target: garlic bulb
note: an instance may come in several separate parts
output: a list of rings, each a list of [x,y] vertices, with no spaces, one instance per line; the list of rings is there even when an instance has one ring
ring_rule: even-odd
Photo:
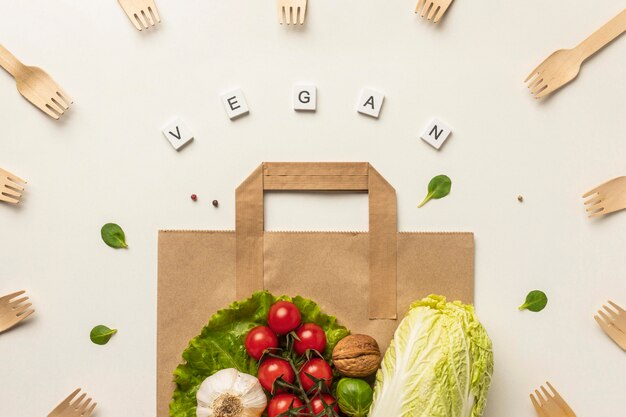
[[[257,378],[249,374],[241,373],[236,369],[228,368],[217,372],[203,381],[197,393],[197,417],[260,417],[267,406],[267,398]]]

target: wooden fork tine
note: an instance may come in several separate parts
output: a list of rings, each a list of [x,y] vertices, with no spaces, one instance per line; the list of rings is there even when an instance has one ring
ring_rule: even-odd
[[[79,406],[83,400],[86,396],[86,393],[83,392],[75,401],[70,404],[71,407],[75,409],[78,409]]]
[[[606,334],[619,346],[626,352],[626,335],[607,323],[597,315],[593,317]]]
[[[604,311],[606,311],[610,316],[613,320],[619,316],[619,313],[612,309],[606,305],[601,306],[603,307]]]
[[[544,411],[538,401],[535,397],[531,392],[530,397],[531,401],[534,407],[536,412],[539,417],[547,417]]]
[[[430,10],[427,17],[427,20],[433,20],[433,19],[435,15],[438,11],[440,7],[436,4],[433,3],[433,5]]]
[[[546,399],[543,397],[539,391],[540,390],[535,390],[535,394],[539,401],[542,406],[546,403]]]
[[[83,402],[79,409],[78,408],[78,412],[82,415],[82,414],[87,408],[88,407],[92,400],[92,398],[87,398],[87,400]]]
[[[8,178],[13,182],[17,184],[17,183],[26,184],[27,182],[19,177],[11,173],[8,173],[7,178]]]
[[[17,315],[17,319],[16,324],[19,323],[27,318],[35,312],[35,310],[33,309],[31,309],[22,314],[18,316]]]
[[[5,301],[9,301],[25,293],[26,291],[24,290],[22,290],[0,297],[0,302]]]
[[[97,403],[94,402],[91,406],[87,411],[83,413],[83,417],[89,417],[93,412],[96,407]]]
[[[610,300],[607,302],[620,313],[625,314],[626,314],[626,311],[618,305],[612,301]]]
[[[614,319],[608,316],[607,316],[605,312],[601,310],[598,310],[598,313],[607,324],[612,324],[613,320]]]
[[[423,9],[422,10],[421,17],[424,18],[429,10],[434,6],[433,2],[431,0],[427,0],[425,5]]]
[[[16,300],[12,301],[9,302],[9,305],[13,306],[18,305],[25,301],[29,299],[29,297],[23,297]]]
[[[441,19],[448,9],[451,4],[452,3],[449,3],[443,7],[441,7],[439,11],[436,15],[433,21],[434,23],[438,23],[440,19]]]
[[[161,19],[156,6],[153,1],[152,4],[148,7],[148,11],[149,11],[154,15],[154,19],[155,17],[157,23],[161,23]]]
[[[284,7],[281,5],[279,5],[278,8],[278,20],[281,25],[284,24]]]
[[[421,11],[424,6],[426,2],[426,0],[419,0],[416,7],[415,13],[419,13]]]
[[[554,87],[552,83],[548,83],[542,91],[537,92],[535,98],[539,99],[542,98],[547,95],[550,94],[562,86],[560,86]]]
[[[300,7],[299,20],[299,24],[302,25],[304,24],[306,15],[307,6],[307,2],[305,1]]]
[[[54,101],[55,100],[51,98],[48,103],[47,105],[53,110],[61,115],[64,114],[65,110],[58,102]]]
[[[598,195],[595,196],[590,198],[585,201],[584,200],[584,205],[593,205],[598,203],[602,201],[602,198]]]
[[[19,184],[15,181],[10,178],[9,177],[7,184],[6,182],[5,186],[8,187],[15,189],[16,191],[20,191],[20,192],[24,190],[24,187]]]
[[[152,15],[147,8],[146,10],[141,10],[141,13],[145,21],[152,26],[155,26],[156,23],[155,22]]]
[[[1,192],[0,195],[0,201],[12,204],[18,204],[19,202],[20,201],[15,199],[4,195]]]
[[[14,312],[16,316],[19,316],[20,314],[25,312],[28,308],[32,306],[32,303],[25,303],[27,304],[20,305],[16,307],[14,307]]]
[[[576,417],[575,413],[573,411],[561,396],[558,392],[550,383],[551,382],[546,381],[546,383],[552,392],[553,394],[553,398],[562,410],[566,413],[568,417]]]
[[[70,405],[71,403],[71,402],[81,390],[81,388],[78,388],[67,397],[62,403],[65,404]]]

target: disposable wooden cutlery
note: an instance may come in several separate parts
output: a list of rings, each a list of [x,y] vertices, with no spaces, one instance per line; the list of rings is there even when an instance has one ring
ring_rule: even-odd
[[[22,193],[24,189],[22,184],[27,182],[13,174],[1,168],[0,169],[0,201],[7,202],[13,204],[19,203]]]
[[[551,391],[550,393],[544,386],[540,387],[541,391],[535,390],[534,394],[530,394],[530,398],[538,416],[541,417],[576,417],[576,415],[570,407],[559,394],[553,386],[549,382],[545,382]]]
[[[77,389],[54,409],[47,417],[89,417],[96,407],[97,403],[93,403],[91,398],[84,399],[88,396],[83,392],[77,399],[76,397],[81,390],[81,388]]]
[[[604,215],[624,209],[626,209],[626,176],[621,176],[600,185],[584,194],[583,197],[588,199],[583,203],[589,207],[586,210],[590,218]]]
[[[279,20],[280,24],[298,24],[303,25],[305,20],[307,5],[307,0],[278,0],[278,10]]]
[[[538,99],[550,94],[562,87],[577,77],[582,63],[612,41],[626,31],[626,8],[623,11],[577,46],[572,49],[562,49],[555,52],[546,59],[536,68],[532,71],[525,81],[532,95]]]
[[[416,7],[415,13],[421,13],[421,17],[430,20],[434,23],[437,23],[444,15],[451,4],[453,0],[419,0]]]
[[[0,64],[7,72],[13,76],[17,84],[17,88],[21,95],[41,110],[54,119],[59,119],[69,107],[72,101],[68,94],[45,72],[40,68],[32,66],[27,66],[22,63],[5,48],[0,44]]]
[[[24,291],[20,291],[1,297],[0,298],[0,333],[9,330],[25,319],[33,313],[34,313],[34,309],[29,309],[33,304],[25,302],[28,301],[28,297],[19,297],[25,293]]]
[[[609,337],[621,348],[626,352],[626,311],[612,301],[608,301],[609,306],[603,304],[603,310],[598,310],[598,315],[594,316],[595,320]]]
[[[121,6],[130,20],[136,28],[140,31],[144,28],[148,30],[150,26],[154,26],[162,21],[161,20],[154,0],[118,0]]]

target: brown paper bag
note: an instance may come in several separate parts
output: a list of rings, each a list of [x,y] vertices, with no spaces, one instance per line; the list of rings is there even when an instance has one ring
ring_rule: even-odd
[[[388,346],[398,322],[413,301],[433,293],[446,295],[449,299],[472,303],[474,286],[474,241],[472,233],[397,233],[396,192],[369,163],[265,163],[252,173],[236,190],[236,231],[160,231],[158,247],[158,291],[157,416],[168,416],[168,406],[174,389],[173,372],[182,359],[181,355],[190,340],[197,335],[216,311],[265,288],[276,295],[299,295],[316,301],[325,313],[336,316],[340,322],[353,332],[369,334],[376,338],[383,350]],[[369,193],[369,233],[300,232],[265,232],[263,194],[267,190],[357,191]]]

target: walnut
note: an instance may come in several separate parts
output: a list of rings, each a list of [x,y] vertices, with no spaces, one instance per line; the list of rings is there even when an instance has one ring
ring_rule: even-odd
[[[380,365],[381,355],[379,347],[375,339],[366,335],[356,334],[348,336],[341,340],[335,347],[332,354],[333,362],[337,370],[343,375],[349,377],[366,377],[375,373]]]

